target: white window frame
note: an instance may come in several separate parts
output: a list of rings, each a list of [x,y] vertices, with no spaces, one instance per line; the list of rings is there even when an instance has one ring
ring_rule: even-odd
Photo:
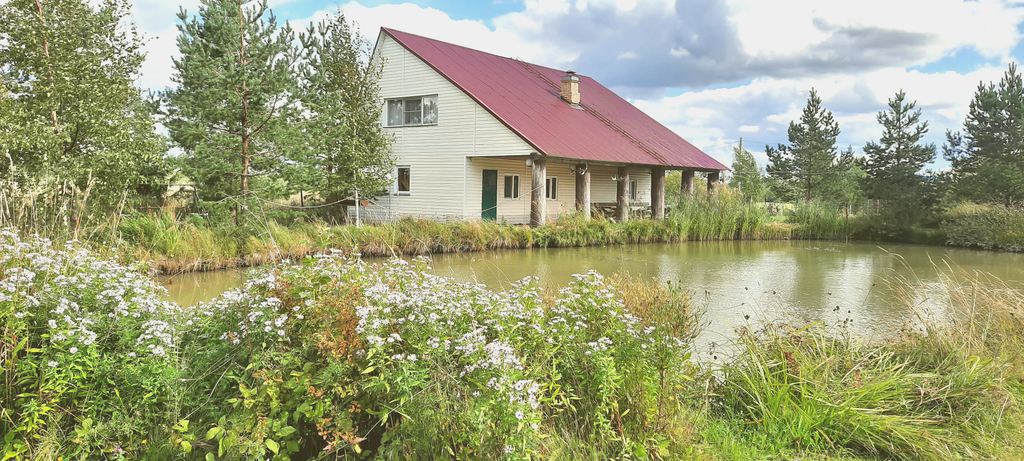
[[[393,195],[400,196],[406,196],[411,195],[411,165],[399,165],[395,167],[395,181],[393,184]],[[409,190],[404,191],[400,190],[400,174],[402,169],[408,170],[409,181],[408,188]]]
[[[629,190],[630,202],[634,202],[638,201],[639,193],[639,185],[638,180],[630,180],[629,185]]]
[[[393,98],[385,100],[383,118],[383,126],[388,127],[419,126],[433,126],[438,124],[439,112],[437,109],[438,99],[438,94],[415,97],[397,98]],[[420,115],[420,123],[405,123],[405,101],[419,100],[421,104]],[[402,102],[401,119],[401,124],[390,124],[390,109],[391,103],[396,101]],[[435,119],[429,123],[424,123],[426,111],[428,106],[428,102],[434,104]]]
[[[557,200],[558,177],[547,177],[545,184],[545,197],[549,200]]]
[[[521,193],[520,186],[521,184],[520,179],[520,175],[516,174],[503,174],[503,198],[509,200],[519,200]],[[511,195],[508,194],[508,185],[511,178],[512,182]]]

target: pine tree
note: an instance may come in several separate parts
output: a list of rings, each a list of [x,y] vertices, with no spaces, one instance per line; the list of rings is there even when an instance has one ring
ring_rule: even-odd
[[[864,167],[867,176],[863,184],[868,198],[883,201],[887,211],[885,221],[905,228],[917,220],[929,207],[928,199],[931,195],[928,189],[929,182],[920,174],[925,165],[935,159],[936,149],[933,144],[920,144],[921,140],[928,130],[928,121],[920,121],[921,109],[915,110],[916,102],[905,102],[905,93],[901,90],[888,102],[889,110],[879,112],[876,119],[885,128],[879,142],[870,141],[863,147],[867,158]]]
[[[178,44],[182,56],[174,60],[175,73],[172,78],[179,86],[164,95],[168,106],[167,126],[173,140],[185,151],[180,163],[183,172],[199,185],[204,198],[217,200],[232,199],[237,203],[235,220],[238,224],[238,208],[245,209],[254,192],[259,199],[290,192],[291,186],[282,183],[280,175],[286,176],[308,163],[306,139],[298,125],[301,115],[298,80],[296,67],[302,53],[292,44],[293,32],[287,25],[279,28],[273,15],[262,0],[251,5],[243,0],[202,0],[197,17],[189,18],[184,10],[179,11]]]
[[[994,202],[1006,205],[1018,204],[1024,201],[1024,84],[1015,64],[1011,63],[998,85],[979,83],[965,120],[963,133],[947,132],[947,143],[943,148],[944,156],[951,164],[953,171],[954,193],[959,197],[985,202]]]
[[[821,100],[814,89],[811,89],[807,105],[803,111],[799,122],[791,122],[788,131],[789,146],[780,144],[775,148],[766,145],[766,152],[769,158],[768,173],[776,178],[776,194],[786,198],[794,188],[798,188],[806,200],[819,199],[832,200],[840,198],[840,182],[852,159],[837,155],[836,140],[840,131],[832,113],[821,106]]]
[[[749,200],[754,201],[760,201],[764,199],[766,192],[766,187],[764,179],[762,177],[762,170],[757,164],[756,160],[750,151],[736,147],[734,150],[734,159],[732,165],[732,177],[730,181],[730,187],[740,189],[745,197]]]
[[[154,108],[134,84],[145,56],[141,50],[142,38],[130,22],[130,5],[124,0],[101,0],[94,2],[78,0],[12,0],[0,8],[0,111],[0,178],[6,193],[18,195],[33,194],[55,197],[81,196],[91,204],[115,204],[142,185],[162,178],[161,158],[166,149],[164,140],[155,133]]]
[[[365,197],[383,191],[390,182],[394,161],[389,152],[392,139],[380,124],[383,107],[380,103],[378,83],[382,70],[382,63],[370,63],[371,46],[340,12],[311,27],[301,37],[307,56],[302,88],[303,104],[308,110],[310,120],[306,124],[315,167],[308,171],[305,181],[330,203],[355,194]]]

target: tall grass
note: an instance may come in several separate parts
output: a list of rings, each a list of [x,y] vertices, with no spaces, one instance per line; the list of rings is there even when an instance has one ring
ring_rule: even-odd
[[[929,287],[911,279],[893,279],[892,285],[909,313],[922,310],[922,289],[944,299],[941,304],[951,310],[938,317],[922,311],[899,336],[881,344],[870,344],[817,324],[802,328],[773,323],[753,331],[744,329],[736,342],[740,352],[722,367],[717,393],[721,396],[717,417],[710,424],[719,444],[729,444],[731,437],[767,453],[808,452],[878,456],[890,459],[1019,459],[1023,452],[1020,399],[1024,396],[1022,368],[1024,297],[1019,289],[992,278],[946,266],[940,269],[941,281]]]
[[[680,200],[663,220],[638,218],[618,223],[599,216],[589,220],[580,214],[570,213],[553,222],[535,229],[487,221],[464,221],[442,222],[410,218],[369,226],[331,226],[321,221],[294,220],[286,225],[269,217],[252,216],[240,226],[212,226],[201,219],[179,219],[169,209],[155,215],[115,216],[89,230],[87,239],[100,247],[121,249],[117,254],[126,261],[147,261],[160,273],[175,273],[257,265],[287,259],[297,259],[331,249],[371,256],[413,255],[513,249],[724,240],[773,240],[795,238],[840,238],[849,234],[847,220],[840,218],[834,209],[818,204],[801,205],[782,222],[782,218],[770,215],[764,204],[746,202],[739,191],[723,187],[710,194],[702,192]]]
[[[800,203],[786,216],[786,221],[796,225],[793,230],[793,237],[800,239],[836,239],[849,237],[851,232],[851,220],[842,207],[823,202],[812,201]]]

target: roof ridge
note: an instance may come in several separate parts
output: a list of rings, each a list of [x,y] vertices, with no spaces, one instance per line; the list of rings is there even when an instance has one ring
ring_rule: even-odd
[[[528,71],[543,81],[547,82],[552,88],[560,90],[561,89],[559,84],[557,84],[539,72],[529,63],[517,58],[513,60],[520,64]]]

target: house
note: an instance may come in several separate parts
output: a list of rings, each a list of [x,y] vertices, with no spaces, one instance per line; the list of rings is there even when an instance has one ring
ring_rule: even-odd
[[[727,168],[591,78],[382,27],[371,60],[384,66],[379,86],[384,108],[382,124],[396,137],[392,150],[397,159],[393,188],[362,211],[364,219],[381,220],[407,216],[441,220],[493,220],[540,225],[574,209],[589,215],[598,204],[614,209],[619,220],[627,219],[631,211],[649,210],[656,219],[664,216],[664,179],[666,170],[683,170],[683,188],[692,194],[694,171],[708,172],[710,185]]]

